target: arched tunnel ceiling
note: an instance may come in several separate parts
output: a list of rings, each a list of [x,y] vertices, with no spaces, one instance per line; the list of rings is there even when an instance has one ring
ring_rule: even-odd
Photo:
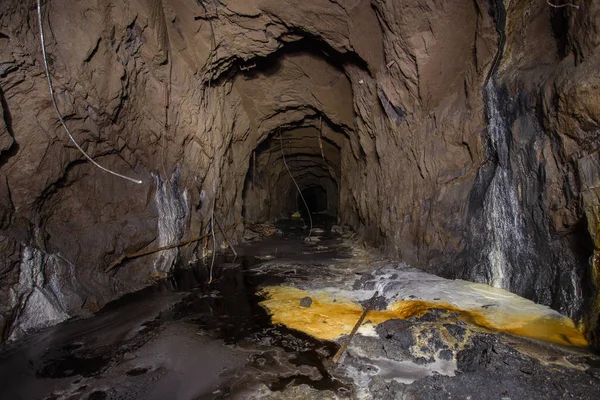
[[[240,93],[244,109],[249,116],[251,129],[259,136],[291,123],[297,122],[299,117],[314,116],[317,112],[324,114],[334,123],[347,129],[352,129],[354,124],[353,99],[352,87],[344,72],[334,67],[323,58],[310,53],[300,53],[284,54],[267,70],[258,71],[249,77],[239,73],[234,80],[234,89]]]
[[[375,73],[380,67],[384,59],[381,28],[369,0],[348,0],[332,2],[324,2],[320,0],[310,0],[294,3],[293,8],[286,2],[267,0],[228,0],[213,4],[206,2],[205,13],[196,13],[200,23],[201,35],[208,40],[202,43],[194,43],[204,50],[210,50],[207,44],[211,43],[213,32],[217,48],[217,56],[209,72],[215,79],[240,64],[253,64],[252,60],[258,57],[266,57],[289,43],[305,38],[318,38],[328,45],[333,51],[341,54],[354,53]]]
[[[341,59],[326,59],[331,56],[324,52],[316,51],[318,43],[302,40],[293,45],[289,51],[285,47],[267,60],[258,61],[235,75],[232,89],[240,95],[241,104],[249,120],[249,135],[246,143],[256,143],[246,181],[244,196],[245,218],[253,220],[273,220],[292,214],[297,206],[298,185],[300,190],[315,185],[324,189],[327,197],[328,212],[336,214],[339,201],[339,189],[341,182],[341,149],[350,150],[349,138],[354,132],[354,110],[352,86],[343,69]],[[267,190],[256,192],[257,184]]]

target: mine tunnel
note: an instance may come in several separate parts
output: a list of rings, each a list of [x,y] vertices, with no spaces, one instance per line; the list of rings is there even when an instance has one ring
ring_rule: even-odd
[[[300,194],[297,196],[296,201],[303,213],[316,212],[316,213],[325,212],[329,211],[328,206],[327,192],[322,186],[318,185],[313,185],[305,188],[301,190]]]
[[[600,50],[600,4],[592,0],[515,1],[315,0],[284,2],[273,0],[150,0],[123,2],[104,0],[4,0],[0,16],[0,399],[208,399],[559,398],[600,399],[600,279],[600,123],[598,103]]]
[[[341,148],[346,137],[341,133],[328,132],[328,137],[337,139],[339,144],[321,134],[323,125],[317,119],[302,122],[304,126],[278,132],[270,137],[253,152],[251,163],[245,182],[244,195],[244,218],[249,222],[274,221],[288,217],[298,212],[306,216],[311,213],[320,213],[336,218],[339,201],[339,189],[341,173]]]

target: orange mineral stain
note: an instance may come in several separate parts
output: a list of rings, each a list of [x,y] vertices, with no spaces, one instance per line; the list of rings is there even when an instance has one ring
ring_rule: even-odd
[[[433,309],[440,309],[454,312],[464,321],[490,330],[504,332],[563,345],[586,347],[588,343],[583,334],[568,317],[521,314],[516,315],[505,313],[495,308],[472,310],[464,310],[446,302],[431,302],[419,300],[401,300],[390,305],[387,310],[371,310],[367,315],[365,324],[377,325],[391,319],[407,319],[414,316],[420,317]],[[292,287],[278,286],[264,288],[261,293],[266,299],[260,303],[271,313],[273,323],[282,324],[292,329],[299,330],[319,339],[334,340],[349,333],[363,312],[361,305],[349,299],[339,298],[334,299],[325,291],[310,292]],[[300,307],[300,299],[308,296],[313,300],[310,307]]]
[[[324,292],[308,292],[293,287],[273,286],[263,289],[262,293],[267,298],[260,303],[272,314],[272,323],[282,324],[290,328],[304,332],[319,339],[328,340],[334,340],[341,336],[350,332],[363,312],[361,305],[346,299],[334,299]],[[311,297],[312,303],[310,307],[300,307],[300,299],[307,296]]]

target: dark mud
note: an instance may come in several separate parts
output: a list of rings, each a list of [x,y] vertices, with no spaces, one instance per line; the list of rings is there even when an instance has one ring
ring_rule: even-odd
[[[277,226],[284,234],[266,238],[260,242],[238,248],[239,257],[219,256],[215,260],[212,283],[208,284],[210,259],[191,268],[179,269],[170,277],[152,286],[111,303],[90,319],[68,322],[45,330],[5,349],[0,355],[0,398],[15,399],[72,399],[201,398],[206,399],[241,396],[246,392],[264,387],[276,392],[296,385],[306,384],[315,389],[351,394],[351,384],[332,377],[322,362],[336,351],[337,345],[320,341],[304,334],[271,324],[270,318],[260,304],[259,289],[266,285],[280,284],[290,278],[304,279],[299,267],[309,264],[313,266],[346,256],[337,236],[323,233],[318,245],[304,242],[307,232],[299,221],[287,221]],[[295,265],[293,269],[278,268],[274,273],[259,267],[265,258]],[[322,221],[323,229],[330,223]]]
[[[221,255],[215,259],[212,284],[208,284],[211,259],[190,268],[176,270],[171,277],[109,304],[92,318],[68,322],[42,331],[4,349],[0,355],[0,399],[212,399],[332,399],[336,398],[381,399],[499,399],[600,398],[600,364],[598,357],[584,349],[572,349],[502,334],[488,332],[461,320],[452,311],[438,310],[406,320],[389,320],[378,325],[371,336],[355,335],[339,365],[330,361],[339,344],[318,340],[301,332],[273,324],[261,304],[260,289],[267,285],[294,284],[318,287],[327,284],[345,282],[356,290],[373,290],[376,280],[384,278],[366,272],[378,269],[370,264],[346,276],[336,269],[336,263],[347,262],[352,251],[343,245],[339,236],[329,233],[329,221],[321,221],[316,241],[304,241],[307,234],[300,221],[287,221],[278,225],[280,234],[237,248],[240,257]],[[382,296],[375,308],[386,308],[386,301]],[[402,275],[403,266],[393,270]]]
[[[585,372],[559,366],[543,366],[539,361],[520,353],[502,341],[498,336],[480,334],[475,336],[470,347],[458,353],[458,372],[455,377],[439,376],[429,376],[403,388],[401,395],[410,398],[444,399],[453,398],[490,399],[527,399],[536,400],[569,398],[582,399],[600,399],[600,381]],[[388,391],[388,398],[393,398],[400,393]]]

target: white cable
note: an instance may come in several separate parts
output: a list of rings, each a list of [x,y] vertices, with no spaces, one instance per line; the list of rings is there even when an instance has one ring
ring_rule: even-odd
[[[579,9],[579,5],[576,5],[572,3],[560,4],[554,4],[549,1],[551,0],[547,0],[547,4],[555,8],[572,7],[578,9]]]
[[[213,208],[211,214],[211,227],[213,246],[212,257],[209,275],[209,279],[208,284],[211,284],[213,279],[213,269],[215,261],[216,249],[216,243],[214,227],[214,206],[215,202],[213,200]]]
[[[122,175],[116,172],[110,170],[102,166],[95,161],[79,146],[66,124],[58,108],[56,101],[52,82],[48,64],[45,46],[45,38],[43,30],[41,4],[41,0],[37,0],[37,7],[41,44],[44,64],[48,83],[52,102],[55,111],[61,123],[71,140],[79,151],[94,165],[104,171],[116,176],[138,184],[142,184],[142,181]]]
[[[291,178],[297,189],[299,194],[302,199],[305,206],[307,210],[310,222],[310,226],[309,233],[307,239],[311,237],[313,225],[311,214],[310,210],[305,200],[303,195],[286,162],[285,156],[283,148],[283,146],[282,135],[280,131],[279,136],[281,149],[283,161],[286,168]]]

